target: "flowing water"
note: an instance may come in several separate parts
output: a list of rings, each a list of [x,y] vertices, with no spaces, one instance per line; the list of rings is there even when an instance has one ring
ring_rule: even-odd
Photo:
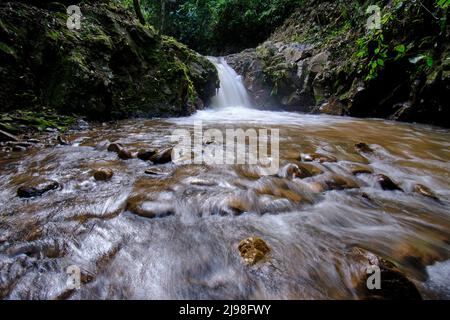
[[[249,109],[249,100],[236,74],[222,61],[216,61],[223,87],[214,101],[216,107],[201,111],[190,117],[177,119],[127,120],[73,132],[69,136],[71,145],[40,148],[0,155],[0,297],[8,299],[26,298],[33,299],[202,299],[359,299],[354,284],[356,260],[349,253],[354,246],[367,249],[390,260],[416,284],[424,298],[450,298],[450,163],[450,131],[425,125],[398,123],[374,119],[361,119]],[[172,130],[182,128],[190,129],[201,119],[205,128],[276,128],[280,130],[280,170],[278,175],[264,176],[259,165],[223,165],[167,164],[156,166],[138,159],[120,160],[116,154],[106,150],[109,142],[119,142],[131,150],[169,146]],[[246,265],[236,249],[240,241],[251,236],[260,236],[271,249],[266,260],[253,266]],[[57,180],[63,187],[35,198],[23,199],[16,196],[18,187],[38,182],[44,179]],[[314,152],[335,156],[338,162],[306,163],[299,161],[299,155]],[[386,174],[400,185],[403,191],[384,191],[375,180],[374,174]],[[66,271],[69,266],[80,267],[82,284],[78,291],[71,288]],[[110,181],[95,181],[90,171],[100,167],[112,168],[114,175]],[[353,188],[332,188],[317,191],[317,186],[337,177]],[[439,201],[412,192],[416,183],[424,184],[435,193]],[[290,175],[288,168],[294,164],[308,170],[313,175],[304,179]],[[368,167],[375,173],[354,176],[350,170],[356,163]],[[359,142],[366,142],[374,152],[359,152],[354,145]],[[151,167],[165,173],[151,176],[144,171]],[[156,217],[135,214],[146,210],[154,213]]]

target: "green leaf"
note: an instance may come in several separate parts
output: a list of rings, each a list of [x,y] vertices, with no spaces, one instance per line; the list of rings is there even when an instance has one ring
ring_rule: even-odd
[[[396,51],[400,53],[404,53],[406,51],[406,47],[402,44],[398,45],[394,48],[395,50]]]
[[[426,57],[426,63],[428,67],[432,67],[434,62],[432,57]]]
[[[383,66],[384,66],[384,60],[380,59],[378,59],[377,62],[378,65]]]

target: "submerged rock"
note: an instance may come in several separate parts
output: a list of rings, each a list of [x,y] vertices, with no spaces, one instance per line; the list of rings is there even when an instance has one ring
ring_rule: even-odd
[[[374,177],[376,177],[376,181],[379,183],[383,190],[389,190],[393,191],[397,190],[399,191],[403,191],[400,187],[387,176],[383,174],[378,174]]]
[[[421,195],[435,200],[439,200],[437,196],[427,187],[421,184],[416,184],[413,189],[413,193],[414,192]]]
[[[310,162],[314,161],[317,162],[321,163],[328,162],[337,162],[337,159],[333,156],[325,155],[318,153],[314,153],[310,154],[307,154],[302,157],[303,161]]]
[[[58,189],[61,185],[56,181],[48,181],[41,183],[34,186],[23,186],[17,189],[17,196],[21,197],[22,198],[29,198],[41,196],[45,193],[49,191]]]
[[[352,251],[352,255],[360,267],[359,272],[356,276],[356,290],[362,299],[371,300],[423,300],[416,286],[391,262],[361,248],[354,248]],[[370,289],[368,283],[373,285],[372,279],[368,279],[374,274],[377,269],[380,271],[379,277],[380,281],[380,287]]]
[[[370,167],[360,164],[352,164],[349,168],[353,175],[366,174],[372,174],[373,172],[373,171]]]
[[[248,265],[253,265],[264,259],[269,252],[270,252],[270,248],[268,246],[265,241],[258,237],[250,237],[241,241],[238,246],[239,251],[241,256]]]
[[[313,174],[308,170],[305,167],[290,163],[283,167],[277,175],[281,178],[291,178],[289,179],[299,178],[303,179],[304,178],[311,177]]]
[[[109,180],[113,177],[113,173],[114,174],[112,170],[108,168],[101,168],[94,171],[93,175],[96,181],[104,181]]]
[[[363,142],[361,142],[356,144],[355,143],[355,147],[359,152],[368,153],[372,153],[374,150],[367,144]]]
[[[324,181],[328,188],[328,189],[333,190],[338,189],[336,190],[345,189],[350,189],[359,188],[359,185],[352,179],[348,177],[339,175],[334,175]]]
[[[126,209],[132,213],[142,217],[149,218],[160,218],[169,216],[174,214],[175,210],[173,206],[168,203],[164,203],[157,201],[153,201],[149,200],[145,201],[136,201],[135,199],[131,199],[127,202]]]

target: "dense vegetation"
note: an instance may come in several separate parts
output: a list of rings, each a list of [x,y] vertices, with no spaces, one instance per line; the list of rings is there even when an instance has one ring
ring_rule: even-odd
[[[147,22],[155,26],[163,33],[173,36],[193,49],[203,53],[216,55],[239,51],[246,48],[255,46],[266,39],[274,29],[282,23],[291,14],[294,9],[304,2],[300,0],[175,0],[171,1],[165,0],[140,0],[142,11]],[[131,9],[133,6],[133,0],[120,0]]]

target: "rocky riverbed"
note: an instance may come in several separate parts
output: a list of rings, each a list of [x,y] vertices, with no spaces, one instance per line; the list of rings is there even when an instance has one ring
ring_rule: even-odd
[[[113,123],[93,125],[83,130],[69,132],[63,137],[51,136],[47,143],[20,149],[7,147],[0,155],[0,297],[6,299],[25,298],[38,299],[145,298],[326,299],[372,299],[406,297],[413,299],[449,298],[450,214],[449,212],[449,130],[429,126],[402,124],[379,120],[359,120],[350,118],[252,110],[243,108],[202,111],[188,118],[161,120],[129,120]],[[280,169],[277,174],[266,176],[258,165],[197,165],[170,161],[171,134],[175,128],[192,129],[193,123],[201,120],[205,128],[280,128]],[[381,269],[383,291],[368,291],[365,285],[367,268],[374,265]],[[67,270],[68,266],[80,267],[82,284],[79,290],[69,287]]]

